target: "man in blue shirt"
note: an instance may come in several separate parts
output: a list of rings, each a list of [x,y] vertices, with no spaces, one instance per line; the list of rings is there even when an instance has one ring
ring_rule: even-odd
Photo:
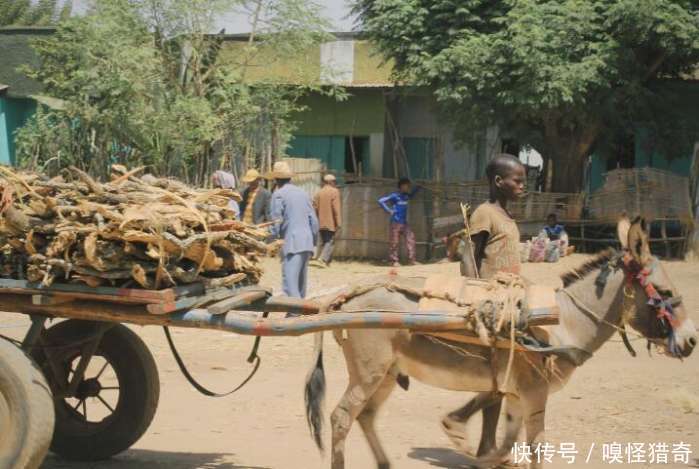
[[[288,163],[282,161],[274,164],[272,175],[276,182],[277,190],[272,194],[271,207],[271,218],[276,222],[272,227],[272,236],[283,240],[282,255],[282,280],[284,294],[291,297],[304,298],[306,294],[308,264],[315,247],[319,230],[318,220],[309,196],[301,189],[289,182],[294,175]]]
[[[408,208],[409,201],[418,191],[419,187],[412,188],[411,181],[407,178],[401,178],[398,183],[399,190],[391,193],[382,197],[378,201],[379,205],[388,213],[391,215],[390,222],[389,241],[390,245],[389,250],[389,259],[394,267],[399,267],[399,241],[402,234],[404,236],[410,264],[415,265],[416,249],[416,243],[414,234],[407,222]]]

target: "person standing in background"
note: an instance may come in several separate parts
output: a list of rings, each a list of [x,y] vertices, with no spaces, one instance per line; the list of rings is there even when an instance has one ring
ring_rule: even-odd
[[[257,225],[271,221],[271,193],[261,185],[262,175],[255,169],[249,169],[241,180],[249,185],[243,192],[240,207],[241,218],[245,223]]]
[[[328,267],[332,259],[332,255],[334,247],[334,239],[341,226],[341,208],[340,193],[336,186],[336,178],[333,174],[328,174],[323,177],[324,184],[322,189],[318,192],[314,198],[314,206],[319,219],[320,237],[317,253],[317,259],[311,262],[311,265],[323,268]]]
[[[307,273],[309,260],[313,253],[316,243],[319,229],[317,217],[309,196],[301,189],[291,183],[293,173],[287,162],[274,163],[272,174],[277,188],[272,195],[271,210],[271,215],[275,223],[272,227],[272,233],[273,237],[283,240],[282,253],[282,280],[284,294],[291,297],[304,298],[307,290]]]
[[[212,185],[216,188],[236,190],[236,183],[235,176],[229,172],[218,170],[213,173],[212,178]],[[231,198],[228,205],[229,210],[234,213],[233,219],[239,218],[240,212],[240,208],[238,203],[235,199]]]
[[[411,180],[407,178],[401,178],[398,183],[398,190],[382,197],[378,201],[379,205],[391,216],[390,220],[389,243],[389,259],[393,267],[399,267],[399,246],[400,236],[404,235],[410,265],[416,265],[416,243],[414,234],[407,221],[409,199],[410,201],[418,191],[419,187],[412,188]]]

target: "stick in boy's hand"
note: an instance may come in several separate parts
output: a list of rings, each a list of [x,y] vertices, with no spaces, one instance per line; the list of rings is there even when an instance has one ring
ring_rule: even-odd
[[[476,278],[479,278],[479,273],[477,268],[475,268],[476,264],[475,256],[474,251],[474,246],[473,242],[471,238],[471,232],[469,222],[469,215],[470,205],[468,204],[460,203],[462,214],[464,220],[465,230],[465,235],[467,246],[468,253],[471,261],[474,268]]]

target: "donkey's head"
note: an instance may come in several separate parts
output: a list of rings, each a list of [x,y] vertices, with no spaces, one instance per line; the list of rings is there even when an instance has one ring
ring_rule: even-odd
[[[620,262],[628,280],[624,288],[625,320],[628,325],[640,333],[666,353],[676,357],[688,357],[698,342],[696,326],[689,317],[678,292],[658,259],[651,255],[649,244],[648,226],[643,218],[639,217],[632,222],[624,216],[618,225],[618,235],[625,253]]]

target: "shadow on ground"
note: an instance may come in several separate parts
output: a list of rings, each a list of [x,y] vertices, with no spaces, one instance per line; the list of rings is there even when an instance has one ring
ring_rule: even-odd
[[[408,455],[409,458],[425,462],[434,467],[449,469],[469,469],[473,467],[469,465],[466,458],[461,454],[454,450],[446,448],[424,448],[413,448]],[[496,469],[512,469],[519,466],[504,464]]]
[[[469,468],[463,455],[451,449],[445,448],[413,448],[408,455],[409,458],[422,461],[427,463],[434,467],[452,469],[467,469]]]
[[[266,467],[236,464],[232,460],[234,455],[223,453],[187,453],[133,449],[109,460],[94,462],[80,462],[68,461],[50,453],[40,469],[137,469],[164,468],[171,469],[271,469]]]

